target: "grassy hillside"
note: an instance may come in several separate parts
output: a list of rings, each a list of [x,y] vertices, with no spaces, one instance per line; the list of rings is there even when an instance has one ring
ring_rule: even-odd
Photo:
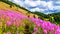
[[[7,10],[5,9],[14,11],[18,12],[16,11],[20,12],[20,13],[25,15],[26,16],[30,15],[28,16],[33,17],[34,14],[35,16],[35,14],[32,13],[28,10],[22,7],[11,2],[6,0],[0,0],[0,9],[4,9]],[[36,18],[38,17],[36,14]]]
[[[60,24],[60,12],[57,13],[49,14],[50,16],[54,17],[54,21],[58,24]]]
[[[60,13],[57,13],[46,15],[40,12],[35,11],[37,12],[32,12],[28,10],[23,7],[21,7],[21,6],[14,3],[7,0],[0,0],[0,7],[1,11],[2,9],[6,10],[10,10],[13,11],[18,12],[26,16],[34,17],[38,18],[38,17],[44,20],[49,21],[53,23],[57,23],[56,22],[59,24],[58,22],[60,22]]]
[[[23,7],[21,7],[21,6],[14,3],[7,0],[0,0],[1,1],[0,3],[1,5],[0,6],[3,10],[3,8],[6,9],[8,8],[10,10],[17,11],[25,15],[32,17],[36,16],[37,19],[39,15],[39,18],[43,19],[47,16],[45,14],[38,12],[32,12],[28,10]],[[7,6],[4,6],[5,5]],[[1,7],[2,6],[4,7]]]
[[[0,0],[0,34],[60,34],[60,26],[55,23],[58,23],[58,21],[55,21],[58,18],[59,19],[58,17],[56,18],[56,15],[54,14],[45,15],[45,14],[39,12],[30,12],[30,11],[28,11],[28,10],[13,3],[11,2],[6,0]],[[59,16],[59,14],[57,14]],[[55,24],[53,24],[54,22]],[[40,18],[42,18],[40,19]],[[27,16],[28,16],[28,17]],[[39,18],[38,18],[39,17]],[[55,18],[56,18],[56,19]],[[43,20],[42,19],[43,19]]]

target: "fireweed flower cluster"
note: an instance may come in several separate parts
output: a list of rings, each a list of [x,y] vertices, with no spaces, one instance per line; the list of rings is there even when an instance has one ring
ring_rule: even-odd
[[[29,17],[29,18],[27,16],[25,16],[17,12],[9,11],[9,10],[2,10],[0,11],[0,30],[1,31],[0,34],[3,34],[6,33],[6,34],[21,34],[21,31],[24,31],[24,26],[23,25],[25,25],[25,23],[23,24],[23,21],[22,21],[23,19],[27,19],[30,20],[31,22],[27,21],[29,23],[29,27],[32,29],[30,26],[32,26],[30,23],[32,23],[33,25],[35,24],[36,26],[34,26],[32,32],[31,32],[32,34],[60,34],[60,26],[59,25],[53,24],[51,22],[48,21],[44,21],[45,20],[39,19],[39,18],[32,18],[32,17]],[[35,23],[33,24],[33,23]],[[21,27],[22,26],[22,27]]]
[[[48,21],[49,22],[36,18],[29,18],[29,20],[30,20],[36,24],[36,28],[34,28],[34,34],[37,34],[35,32],[37,31],[38,33],[39,27],[41,30],[40,31],[42,30],[42,33],[39,34],[60,34],[60,26],[55,24],[52,24],[52,23]],[[41,28],[42,28],[43,29],[41,29]],[[33,34],[33,33],[32,32],[32,34]],[[38,29],[37,29],[37,28],[38,28]]]
[[[16,32],[16,33],[17,34],[18,34],[19,29],[22,29],[20,28],[22,25],[22,20],[27,18],[26,17],[26,16],[23,15],[19,13],[7,10],[1,10],[0,13],[0,29],[2,32],[0,34],[4,34],[5,32],[7,34],[15,34],[14,32],[17,31]],[[13,33],[13,29],[14,31]],[[4,33],[3,33],[3,32],[4,32]]]

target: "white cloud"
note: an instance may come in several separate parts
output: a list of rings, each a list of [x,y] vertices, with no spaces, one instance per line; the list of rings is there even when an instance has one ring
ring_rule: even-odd
[[[38,8],[34,8],[30,10],[34,12],[36,11],[40,11],[40,9]]]
[[[54,9],[59,10],[60,8],[60,6],[55,6]]]
[[[58,1],[54,3],[60,4],[60,1]]]
[[[44,14],[50,14],[55,12],[48,12]]]
[[[32,7],[38,6],[40,3],[40,1],[33,1],[25,0],[24,4],[29,6]]]
[[[36,11],[43,12],[47,9],[45,9],[33,8],[34,9],[30,9],[30,11],[35,12]]]
[[[44,2],[46,1],[36,0],[37,1],[30,0],[26,0],[23,2],[20,0],[14,0],[14,3],[19,4],[19,5],[24,7],[30,10],[31,11],[35,12],[34,11],[47,12],[44,10],[47,10],[48,12],[45,14],[52,13],[54,12],[49,12],[48,10],[58,10],[56,9],[60,10],[60,6],[55,6],[53,5],[54,1]],[[39,8],[40,6],[45,7],[44,9]],[[59,1],[54,2],[60,4],[60,1]],[[29,9],[29,6],[30,7],[36,7],[34,8]]]
[[[51,1],[47,2],[47,6],[46,4],[47,9],[52,10],[53,10],[54,6],[53,7],[53,3],[54,2]]]
[[[10,1],[17,4],[17,5],[24,6],[24,3],[20,0],[8,0]]]
[[[34,7],[42,5],[44,7],[45,7],[50,10],[53,10],[53,3],[52,5],[53,2],[52,1],[48,2],[42,1],[34,1],[36,2],[32,1],[28,1],[26,2],[25,0],[25,5],[29,6],[30,7]]]

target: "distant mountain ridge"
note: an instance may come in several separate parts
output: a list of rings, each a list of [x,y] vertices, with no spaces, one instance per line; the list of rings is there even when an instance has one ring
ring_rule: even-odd
[[[55,21],[59,21],[60,23],[60,12],[56,13],[50,14],[49,15],[54,17],[55,19]]]

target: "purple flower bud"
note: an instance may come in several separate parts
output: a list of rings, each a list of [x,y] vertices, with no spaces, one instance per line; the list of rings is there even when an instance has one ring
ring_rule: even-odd
[[[7,34],[11,34],[11,32],[7,32]]]
[[[57,29],[55,33],[56,34],[60,34],[60,29]]]
[[[35,26],[34,31],[38,30],[37,26],[36,28]]]
[[[6,22],[6,26],[7,24],[8,28],[11,24],[11,22]]]
[[[18,31],[16,31],[16,34],[18,34]]]
[[[2,22],[0,22],[0,26],[2,26]]]
[[[44,29],[43,34],[47,34],[47,30],[45,30]]]
[[[36,34],[34,31],[32,34]]]

